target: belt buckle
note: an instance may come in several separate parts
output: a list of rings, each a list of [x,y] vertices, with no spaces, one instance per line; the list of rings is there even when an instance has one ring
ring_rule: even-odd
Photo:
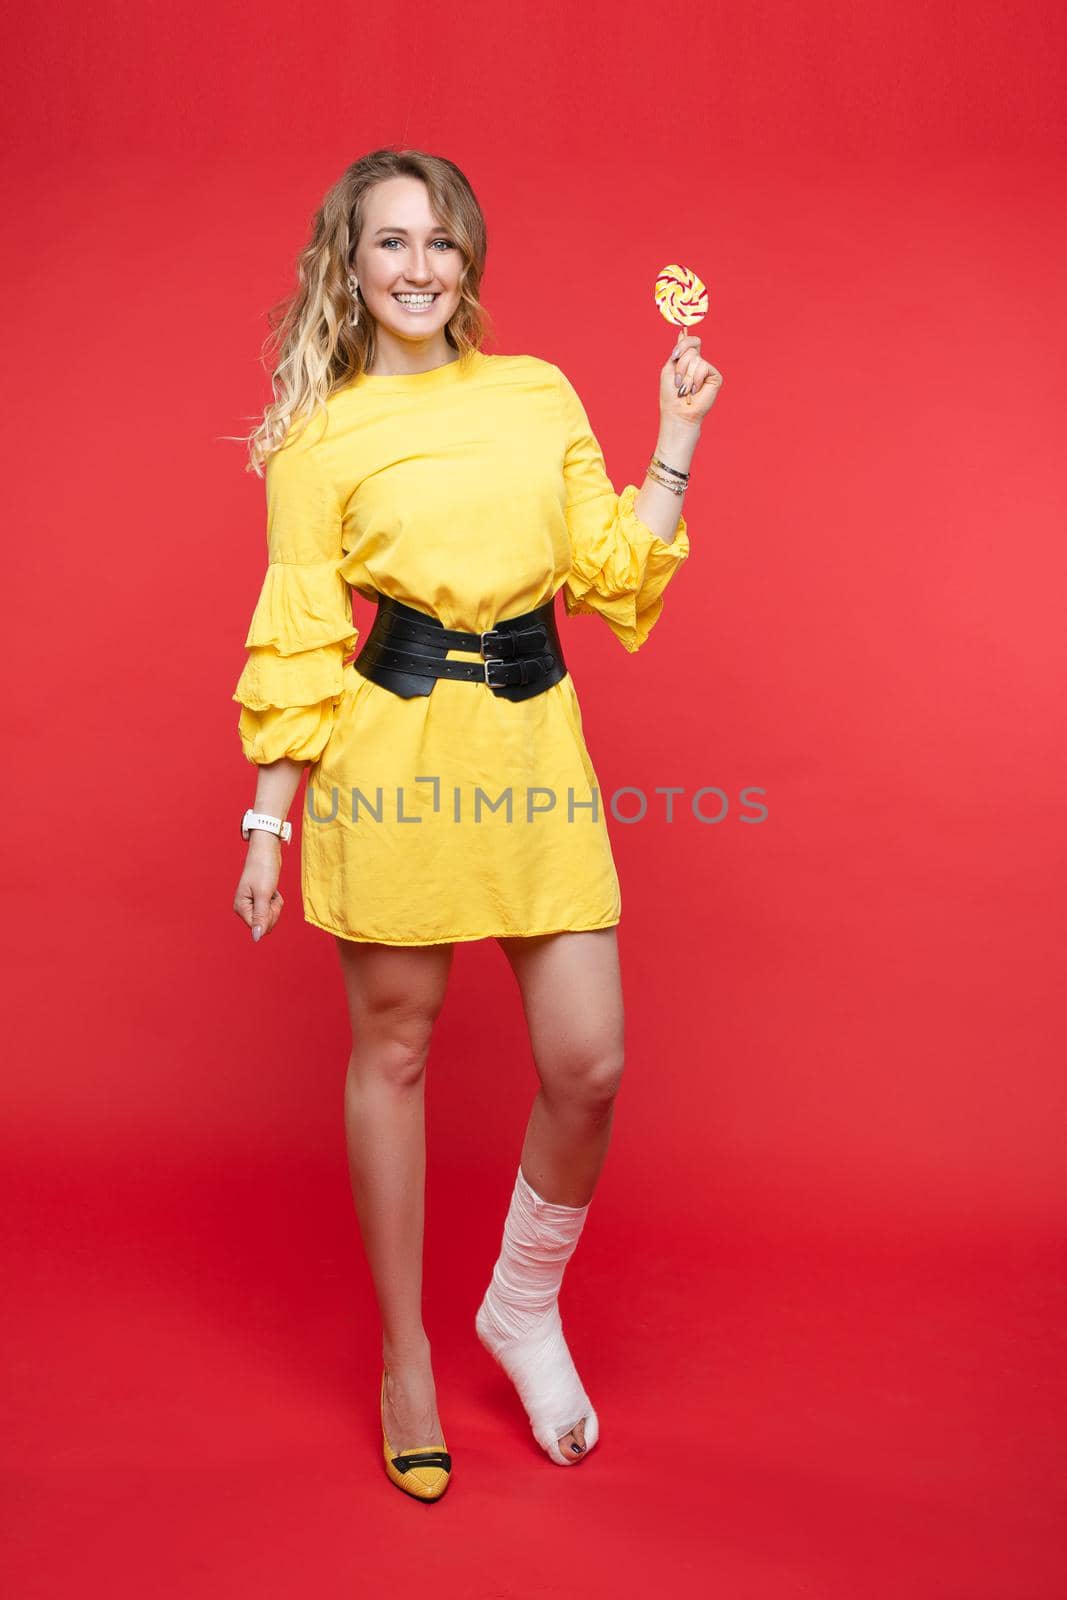
[[[487,638],[493,637],[500,638],[499,632],[494,628],[480,632],[480,647],[483,659],[483,674],[486,685],[492,688],[497,687],[505,687],[504,683],[493,683],[489,675],[489,667],[494,661],[504,665],[504,657],[487,657],[485,653],[485,643]]]

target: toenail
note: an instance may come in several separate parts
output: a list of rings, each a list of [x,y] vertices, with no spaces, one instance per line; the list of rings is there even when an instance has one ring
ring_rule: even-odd
[[[582,1447],[576,1443],[572,1443],[571,1449],[576,1453],[581,1453]]]

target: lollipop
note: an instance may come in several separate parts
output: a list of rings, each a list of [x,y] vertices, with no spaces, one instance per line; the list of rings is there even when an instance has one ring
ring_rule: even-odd
[[[691,326],[703,319],[708,310],[708,294],[704,283],[691,270],[672,263],[662,269],[656,280],[654,293],[656,302],[663,317],[671,323],[685,327]]]
[[[708,295],[704,283],[691,270],[672,263],[661,270],[656,280],[654,294],[657,305],[664,318],[675,325],[690,327],[703,319],[708,310]],[[687,404],[691,404],[692,396],[686,396]]]

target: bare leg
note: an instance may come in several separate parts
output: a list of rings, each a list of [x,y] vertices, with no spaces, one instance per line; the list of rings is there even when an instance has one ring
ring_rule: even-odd
[[[499,940],[518,982],[541,1087],[533,1102],[519,1161],[527,1181],[544,1199],[560,1205],[583,1206],[592,1198],[610,1143],[615,1098],[621,1082],[625,1053],[623,1000],[615,928]],[[565,1453],[573,1441],[585,1448],[584,1421],[558,1442]]]
[[[398,1451],[438,1442],[443,1436],[437,1408],[429,1339],[422,1318],[422,1269],[426,1157],[425,1144],[425,1069],[434,1023],[444,1002],[453,954],[452,944],[406,948],[337,939],[353,1037],[344,1094],[344,1112],[351,1186],[365,1252],[376,1293],[382,1324],[386,1432]]]

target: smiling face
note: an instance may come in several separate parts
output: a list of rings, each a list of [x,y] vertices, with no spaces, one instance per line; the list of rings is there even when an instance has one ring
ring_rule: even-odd
[[[401,175],[375,184],[364,198],[362,231],[354,259],[354,272],[367,309],[377,323],[378,355],[390,366],[395,359],[406,365],[415,357],[430,366],[450,361],[455,355],[443,332],[460,302],[459,286],[465,264],[462,250],[447,228],[438,223],[431,212],[428,190],[420,179]]]

